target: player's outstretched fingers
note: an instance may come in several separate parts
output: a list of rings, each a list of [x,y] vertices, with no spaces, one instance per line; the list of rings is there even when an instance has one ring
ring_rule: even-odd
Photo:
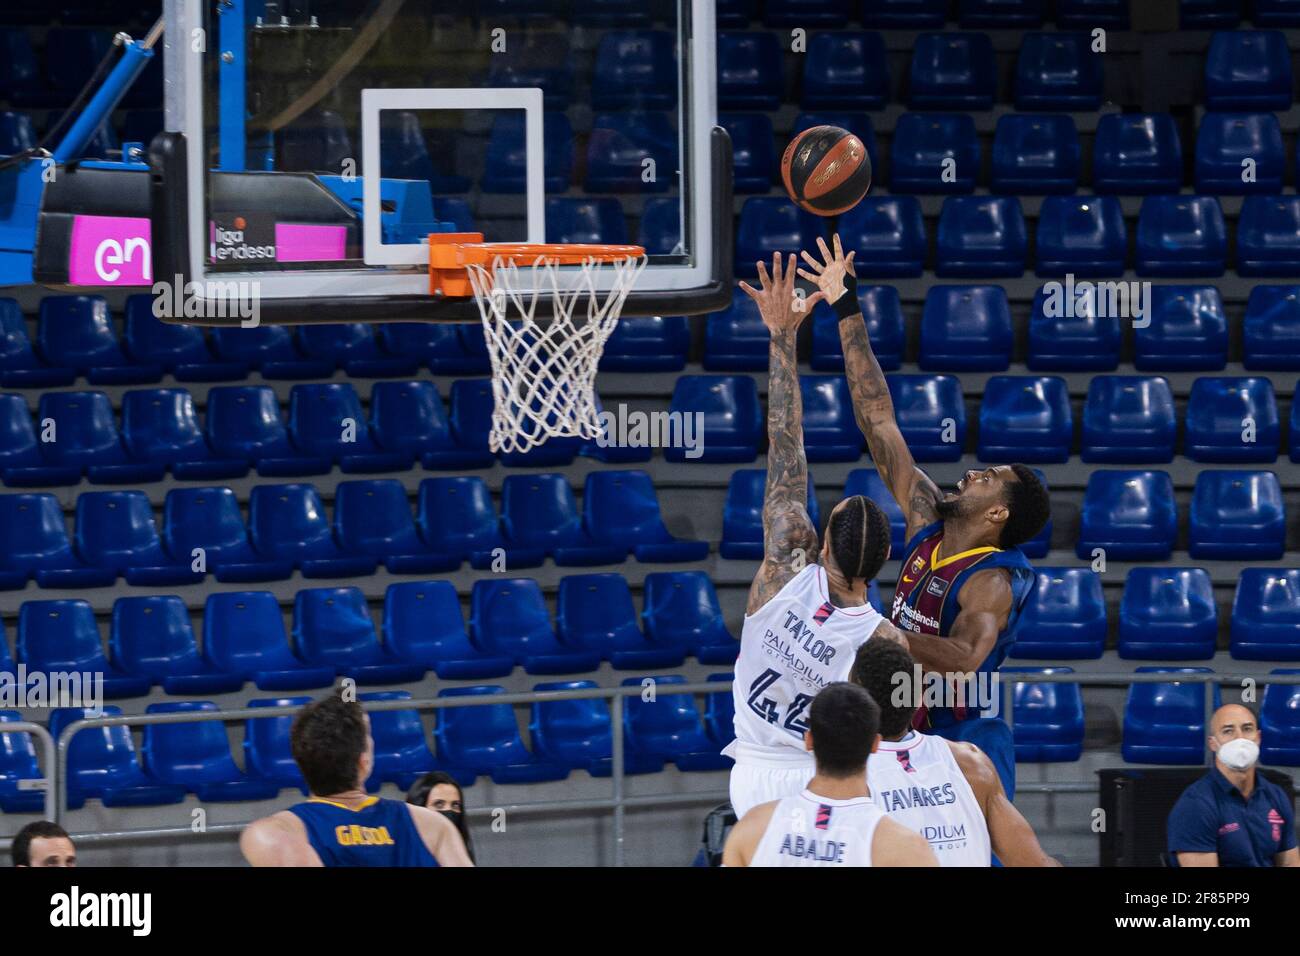
[[[816,285],[820,279],[820,275],[815,275],[803,269],[798,269],[798,275],[803,278]]]
[[[760,282],[760,287],[766,292],[771,284],[770,282],[766,266],[764,262],[760,260],[757,264],[757,270]]]
[[[739,288],[757,302],[761,294],[746,282],[742,281],[739,284]]]
[[[843,252],[840,238],[838,233],[835,233],[833,237],[833,242],[834,252],[836,260],[843,259]]]
[[[817,237],[817,242],[819,249],[823,256],[825,263],[829,266],[834,260],[834,259],[824,239],[820,236]]]
[[[818,274],[825,270],[825,266],[810,255],[806,250],[802,250],[800,254],[804,261]]]
[[[855,268],[853,268],[854,258],[856,254],[856,250],[850,252],[845,260],[846,268],[849,274],[856,276]]]

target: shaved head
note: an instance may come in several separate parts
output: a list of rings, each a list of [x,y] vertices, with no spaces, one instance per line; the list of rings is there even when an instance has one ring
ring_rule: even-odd
[[[1226,704],[1217,709],[1211,716],[1209,730],[1211,737],[1221,739],[1239,736],[1245,736],[1258,739],[1258,722],[1253,712],[1247,707],[1241,704]]]

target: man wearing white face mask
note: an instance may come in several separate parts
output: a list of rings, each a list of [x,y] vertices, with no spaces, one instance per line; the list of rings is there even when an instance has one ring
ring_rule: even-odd
[[[1213,712],[1207,745],[1215,756],[1214,767],[1206,776],[1186,789],[1171,812],[1167,824],[1168,851],[1180,867],[1245,867],[1300,866],[1293,806],[1285,791],[1256,771],[1261,736],[1256,718],[1248,707],[1230,703]]]

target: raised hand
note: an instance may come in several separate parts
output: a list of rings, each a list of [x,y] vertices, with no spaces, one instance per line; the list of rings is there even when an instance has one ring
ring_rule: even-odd
[[[756,290],[746,282],[739,283],[739,287],[757,303],[765,326],[773,333],[795,331],[816,302],[824,297],[821,291],[806,297],[798,293],[795,288],[796,258],[792,253],[783,269],[780,253],[774,253],[770,278],[765,264],[761,261],[757,264],[761,289]]]
[[[822,295],[828,303],[833,303],[845,293],[847,284],[844,276],[857,277],[853,267],[855,252],[851,252],[845,258],[839,236],[835,234],[833,238],[833,252],[827,246],[823,238],[818,237],[817,242],[824,261],[819,262],[805,251],[800,254],[812,271],[800,268],[798,275],[817,285]]]

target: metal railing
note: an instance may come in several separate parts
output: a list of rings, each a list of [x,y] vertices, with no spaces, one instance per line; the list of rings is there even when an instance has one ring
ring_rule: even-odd
[[[291,716],[302,710],[305,704],[228,710],[144,714],[80,719],[66,726],[55,742],[45,727],[28,722],[0,724],[0,732],[31,732],[41,740],[46,771],[45,818],[61,823],[66,812],[69,785],[68,758],[72,738],[85,729],[219,721],[226,723]],[[625,743],[622,732],[611,732],[611,794],[605,798],[533,801],[467,810],[471,817],[485,816],[503,810],[507,813],[608,812],[613,814],[613,837],[610,862],[617,867],[625,863],[624,840],[627,809],[723,803],[729,795],[723,790],[629,796],[626,790]],[[1139,683],[1198,683],[1204,685],[1204,718],[1207,726],[1214,707],[1214,687],[1252,680],[1257,687],[1269,685],[1300,685],[1300,674],[1270,675],[1199,672],[1184,673],[1090,672],[1029,673],[999,672],[999,715],[1014,728],[1013,689],[1017,683],[1065,683],[1096,687],[1124,687]],[[359,702],[365,711],[427,711],[498,704],[515,705],[598,699],[609,701],[612,730],[624,726],[625,698],[644,694],[645,685]],[[164,838],[233,835],[242,830],[248,822],[210,825],[198,832],[186,825],[74,834],[77,843],[108,844]],[[1097,793],[1096,781],[1019,782],[1017,791],[1049,794]],[[656,684],[655,696],[714,694],[731,688],[729,680],[687,684]],[[0,849],[9,842],[0,839]]]

